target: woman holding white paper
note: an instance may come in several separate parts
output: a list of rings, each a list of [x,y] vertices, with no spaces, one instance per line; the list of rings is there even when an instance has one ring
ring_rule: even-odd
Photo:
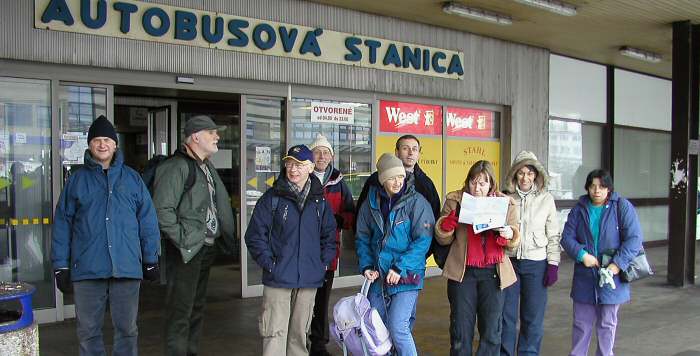
[[[521,355],[539,355],[544,332],[543,324],[547,299],[547,289],[558,280],[558,266],[561,254],[559,221],[553,196],[547,191],[548,173],[542,164],[532,152],[522,151],[516,157],[506,177],[505,188],[519,206],[521,242],[518,248],[507,252],[515,269],[518,281],[504,291],[505,295],[502,335],[501,356]],[[517,326],[519,319],[519,332]]]
[[[501,318],[504,300],[503,289],[513,284],[516,280],[515,273],[509,259],[505,254],[505,249],[512,250],[519,245],[518,212],[514,200],[510,200],[506,221],[508,226],[495,230],[487,230],[477,234],[472,225],[459,222],[458,218],[463,194],[467,193],[477,198],[503,196],[498,190],[493,167],[490,162],[481,160],[475,163],[469,170],[462,189],[448,194],[435,228],[435,237],[438,243],[445,246],[450,245],[450,250],[443,271],[443,276],[448,279],[448,296],[451,308],[450,319],[450,334],[451,344],[450,355],[472,355],[472,342],[477,318],[480,338],[477,356],[499,355],[501,339]]]

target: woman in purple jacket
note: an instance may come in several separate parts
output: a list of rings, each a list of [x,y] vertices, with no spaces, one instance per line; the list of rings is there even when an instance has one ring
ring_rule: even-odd
[[[618,321],[617,316],[620,305],[630,300],[630,285],[620,281],[619,272],[627,268],[630,262],[642,248],[642,233],[638,217],[631,203],[614,192],[612,178],[607,171],[599,169],[589,173],[586,179],[585,188],[589,194],[580,197],[578,203],[570,212],[562,234],[561,245],[569,256],[576,260],[571,293],[573,301],[573,323],[571,356],[587,355],[594,324],[596,325],[598,341],[597,355],[613,355],[614,338]]]

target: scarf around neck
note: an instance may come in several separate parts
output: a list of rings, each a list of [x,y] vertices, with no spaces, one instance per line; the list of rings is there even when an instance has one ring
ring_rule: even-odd
[[[516,191],[521,198],[521,199],[537,191],[537,187],[536,184],[534,184],[532,185],[530,190],[525,192],[526,191],[522,191],[516,184],[516,188],[515,186]]]
[[[507,240],[499,235],[493,230],[488,230],[478,234],[474,233],[472,225],[467,225],[467,257],[466,266],[482,268],[501,262],[504,256],[504,251],[503,246],[507,245]]]
[[[297,203],[300,211],[303,210],[304,205],[310,191],[311,179],[309,178],[306,182],[303,188],[300,189],[297,185],[293,183],[288,180],[286,180],[289,187],[292,192],[296,195],[297,199]]]

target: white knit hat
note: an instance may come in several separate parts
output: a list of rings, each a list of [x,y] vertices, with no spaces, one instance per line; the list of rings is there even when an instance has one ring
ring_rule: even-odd
[[[388,180],[393,177],[401,175],[406,176],[406,172],[402,162],[398,157],[391,153],[385,153],[381,155],[377,162],[378,178],[381,185]]]
[[[334,156],[334,151],[330,143],[327,138],[323,135],[322,134],[318,134],[316,138],[313,142],[309,147],[312,151],[317,147],[325,147],[329,149],[330,153]]]

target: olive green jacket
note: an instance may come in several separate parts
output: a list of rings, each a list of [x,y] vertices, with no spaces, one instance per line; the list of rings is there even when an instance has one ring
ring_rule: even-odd
[[[178,153],[160,163],[157,168],[153,186],[153,201],[158,217],[160,230],[163,237],[169,239],[180,251],[184,262],[188,263],[200,250],[204,244],[206,226],[205,222],[207,209],[210,203],[210,198],[206,176],[202,170],[198,168],[194,184],[188,192],[184,192],[190,165],[186,160],[193,158],[186,153],[183,148]],[[217,238],[232,242],[236,237],[236,225],[229,195],[223,182],[214,167],[209,160],[205,160],[215,183],[215,195],[220,234]]]

